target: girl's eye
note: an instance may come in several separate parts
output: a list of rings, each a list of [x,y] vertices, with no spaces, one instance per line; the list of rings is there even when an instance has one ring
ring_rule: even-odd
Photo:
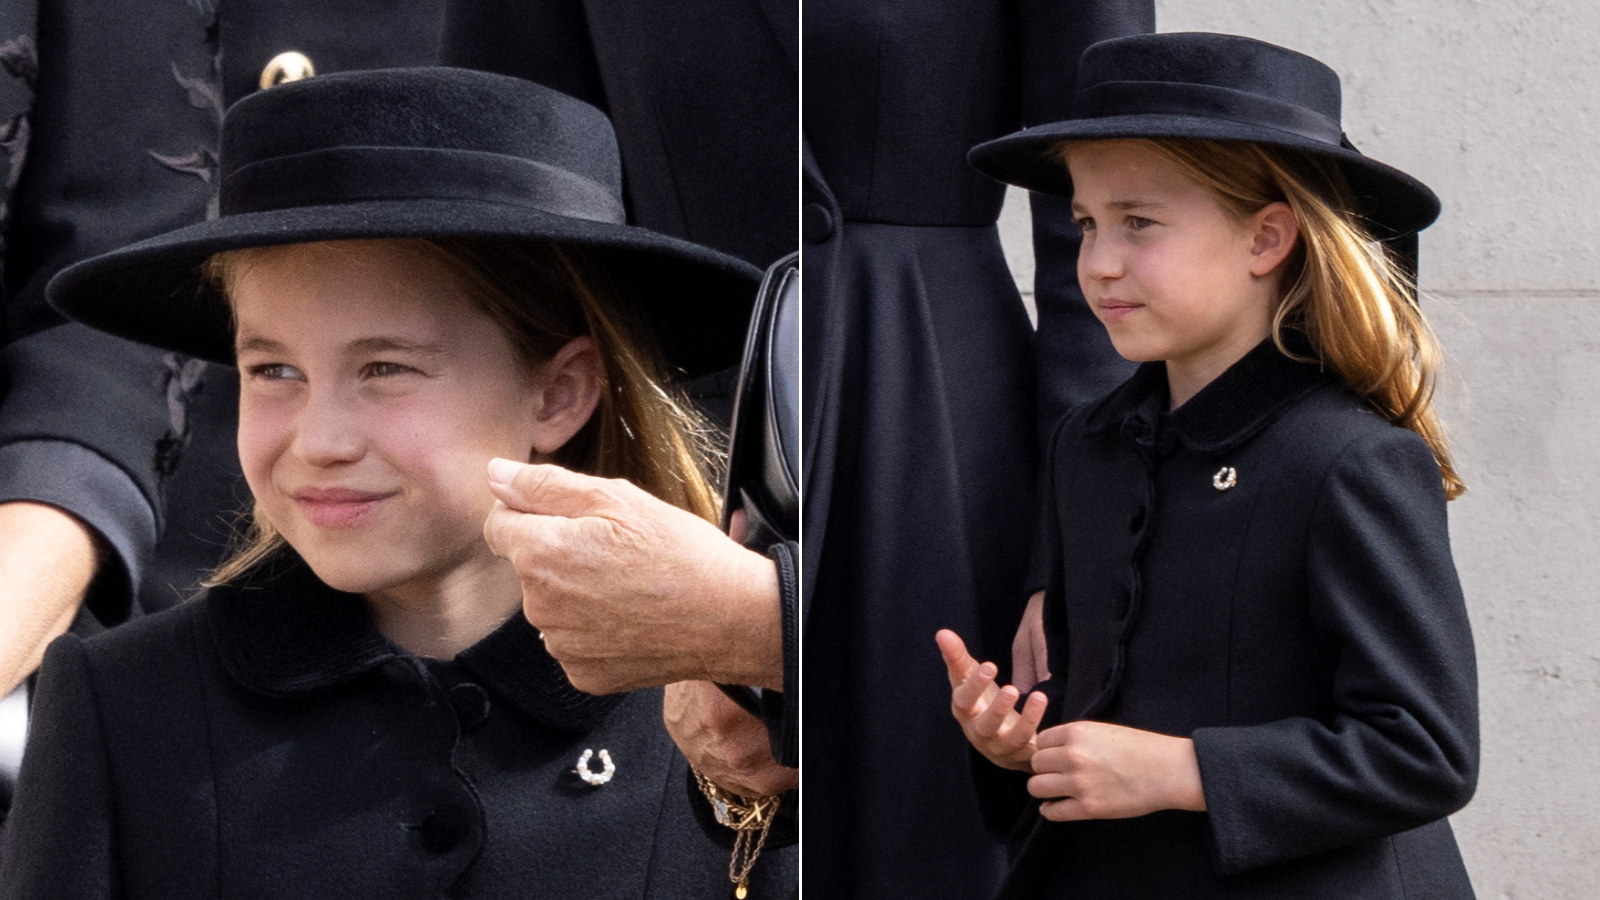
[[[1141,231],[1157,223],[1152,220],[1136,216],[1128,216],[1128,225],[1131,230]]]
[[[1092,217],[1082,217],[1075,220],[1074,224],[1076,225],[1080,235],[1094,230],[1095,223]]]
[[[407,366],[390,362],[376,361],[366,365],[363,372],[364,376],[381,378],[417,371]]]
[[[265,363],[249,366],[247,372],[251,378],[264,381],[273,381],[294,380],[302,377],[298,370],[289,365],[280,363]]]

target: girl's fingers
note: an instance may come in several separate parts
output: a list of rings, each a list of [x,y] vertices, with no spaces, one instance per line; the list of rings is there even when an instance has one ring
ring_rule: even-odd
[[[983,663],[975,668],[967,678],[956,686],[952,694],[952,708],[960,718],[972,718],[982,713],[987,705],[980,707],[980,703],[994,686],[993,682],[998,670],[992,663]]]
[[[1007,717],[1011,714],[1019,695],[1014,687],[1008,686],[998,690],[994,698],[977,718],[970,723],[973,732],[985,738],[993,738],[997,736],[1006,722]]]
[[[1033,797],[1046,800],[1057,799],[1070,796],[1074,793],[1072,781],[1069,776],[1056,772],[1047,772],[1040,774],[1036,774],[1028,779],[1028,793]]]
[[[936,633],[936,642],[946,665],[951,687],[956,688],[967,680],[973,669],[977,667],[978,663],[967,650],[960,636],[950,629],[942,629]]]
[[[1019,749],[1035,738],[1038,728],[1048,704],[1046,695],[1039,692],[1033,692],[1029,696],[1020,715],[1001,738],[1010,749]]]
[[[1086,812],[1081,802],[1076,797],[1067,797],[1060,799],[1046,802],[1041,804],[1040,811],[1042,816],[1047,820],[1061,822],[1082,820],[1092,818]]]

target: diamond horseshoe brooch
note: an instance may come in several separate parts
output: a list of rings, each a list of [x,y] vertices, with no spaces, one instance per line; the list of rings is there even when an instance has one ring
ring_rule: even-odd
[[[1215,473],[1212,479],[1212,486],[1219,491],[1226,491],[1237,485],[1238,475],[1236,469],[1225,465]]]
[[[602,769],[597,772],[590,768],[591,761],[595,756],[595,751],[591,749],[585,749],[578,759],[576,767],[574,771],[584,783],[594,787],[605,785],[612,779],[616,771],[616,767],[607,749],[601,749],[598,754]]]

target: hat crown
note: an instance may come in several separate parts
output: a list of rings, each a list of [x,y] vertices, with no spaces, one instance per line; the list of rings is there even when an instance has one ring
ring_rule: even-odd
[[[619,198],[621,194],[620,158],[614,133],[604,113],[586,103],[533,82],[502,75],[443,67],[360,71],[319,76],[278,86],[243,98],[228,111],[223,122],[220,165],[225,206],[230,176],[255,163],[326,150],[363,149],[454,151],[491,154],[527,160],[566,171],[593,182]]]
[[[1312,57],[1275,45],[1242,36],[1202,33],[1165,33],[1126,36],[1098,42],[1086,49],[1080,60],[1077,82],[1079,97],[1101,85],[1121,83],[1183,84],[1219,88],[1309,110],[1337,124],[1341,116],[1341,85],[1337,72]]]

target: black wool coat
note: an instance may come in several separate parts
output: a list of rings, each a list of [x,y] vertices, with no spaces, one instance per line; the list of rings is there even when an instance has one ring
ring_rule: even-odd
[[[956,628],[1003,662],[1026,595],[1027,533],[1034,519],[1038,394],[1060,401],[1098,396],[1127,375],[1076,289],[1076,239],[1064,204],[1034,197],[1039,331],[1032,330],[995,229],[1006,189],[966,165],[969,147],[1021,127],[1066,117],[1080,53],[1091,42],[1154,28],[1151,0],[862,2],[858,0],[808,0],[804,5],[803,324],[805,665],[808,715],[804,738],[807,791],[831,801],[805,810],[806,887],[825,897],[975,898],[998,884],[1004,860],[982,829],[966,768],[967,745],[949,715],[948,689],[932,636],[941,627]]]
[[[520,614],[451,661],[423,660],[400,650],[377,633],[360,598],[327,589],[297,558],[287,557],[244,583],[86,640],[68,634],[51,646],[36,697],[34,726],[0,864],[0,897],[393,897],[706,898],[730,895],[729,849],[662,725],[659,690],[596,698],[574,690]],[[794,877],[794,848],[767,848],[750,886],[756,896],[776,896]],[[610,751],[616,774],[603,786],[586,786],[573,771],[585,749]]]
[[[1020,845],[1001,897],[1161,898],[1371,898],[1460,900],[1474,896],[1446,818],[1470,799],[1478,771],[1478,726],[1473,644],[1450,549],[1441,473],[1428,447],[1415,433],[1389,424],[1315,365],[1293,361],[1266,341],[1170,415],[1164,364],[1148,364],[1107,398],[1059,425],[1048,462],[1045,620],[1053,678],[1040,687],[1053,698],[1046,723],[1093,719],[1194,739],[1208,812],[1167,811],[1129,820],[1050,824],[1026,798],[1023,778],[980,762],[977,773],[991,823]]]

